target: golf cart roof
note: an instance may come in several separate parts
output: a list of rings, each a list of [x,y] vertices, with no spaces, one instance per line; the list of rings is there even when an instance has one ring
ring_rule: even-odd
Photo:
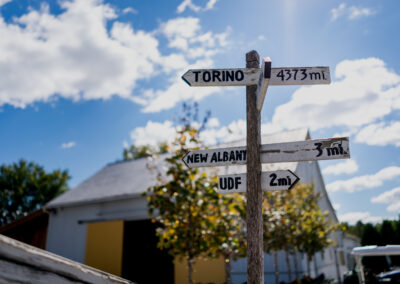
[[[353,255],[358,256],[372,256],[393,255],[400,255],[400,245],[394,245],[378,246],[374,245],[376,246],[369,246],[357,247],[353,248],[352,253]]]

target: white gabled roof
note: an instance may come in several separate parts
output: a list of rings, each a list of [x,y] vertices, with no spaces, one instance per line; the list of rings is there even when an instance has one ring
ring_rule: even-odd
[[[149,187],[155,185],[156,181],[156,176],[154,172],[150,172],[147,168],[148,159],[143,159],[114,163],[106,166],[89,178],[74,188],[68,191],[51,201],[45,206],[47,209],[72,206],[130,198],[137,197]],[[261,136],[262,144],[297,141],[309,139],[308,130],[304,128],[265,135]],[[295,170],[297,166],[297,162],[285,163],[263,164],[262,169],[265,171],[283,169]],[[221,167],[214,169],[206,169],[209,173],[216,170],[219,174],[242,173],[246,172],[246,166],[230,166],[226,167]],[[216,148],[239,146],[244,146],[247,142],[243,139],[238,141],[217,145]],[[158,165],[163,166],[165,155],[162,155],[157,162]]]

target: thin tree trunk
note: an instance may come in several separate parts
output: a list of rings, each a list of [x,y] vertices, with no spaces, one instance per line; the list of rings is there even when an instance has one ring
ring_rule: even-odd
[[[297,280],[300,280],[300,277],[298,267],[298,263],[297,252],[298,251],[294,250],[294,261],[295,271],[295,275]]]
[[[232,284],[231,273],[231,259],[229,254],[225,259],[225,268],[226,280],[226,284]]]
[[[273,252],[274,256],[274,264],[275,276],[275,280],[276,284],[279,284],[279,277],[278,262],[278,256],[277,251],[275,251]]]
[[[193,260],[191,256],[189,256],[188,259],[188,284],[193,284]]]
[[[289,282],[293,281],[292,280],[292,273],[290,263],[289,253],[288,249],[285,249],[285,254],[287,266],[288,272]]]
[[[317,263],[316,256],[315,253],[313,258],[314,260],[315,277],[317,277],[319,274]]]

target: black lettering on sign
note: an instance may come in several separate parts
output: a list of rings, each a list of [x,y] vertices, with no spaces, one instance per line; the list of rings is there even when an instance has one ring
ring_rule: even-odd
[[[241,177],[235,177],[235,189],[239,189],[238,188],[241,183]]]
[[[213,71],[213,76],[212,81],[215,82],[216,80],[217,78],[219,82],[220,80],[221,82],[220,75],[220,71],[214,70]]]
[[[243,161],[246,161],[246,152],[247,154],[246,150],[242,150],[242,151],[244,155]]]
[[[239,71],[236,71],[235,77],[236,81],[242,81],[244,78],[244,74],[242,70],[237,70]]]
[[[218,152],[218,162],[222,162],[223,160],[221,156],[221,152]]]
[[[232,190],[234,187],[234,179],[230,177],[226,178],[228,179],[228,190]]]
[[[229,161],[235,161],[236,160],[235,157],[235,152],[233,151],[231,151],[229,157]]]
[[[200,159],[199,160],[200,156],[199,154],[195,154],[194,161],[195,163],[199,163]]]
[[[187,158],[187,163],[193,163],[193,155],[188,155]]]
[[[296,80],[297,72],[298,74],[298,69],[292,69],[293,72],[294,70],[294,80]]]
[[[204,71],[203,74],[203,81],[205,82],[209,82],[211,79],[211,75],[209,71]]]
[[[326,80],[324,71],[321,71],[322,73],[323,80]]]
[[[280,186],[284,186],[288,185],[288,180],[287,182],[286,178],[279,178],[278,181],[278,185]]]
[[[198,74],[202,71],[193,71],[193,72],[195,75],[195,82],[198,82]]]
[[[302,80],[306,79],[307,75],[306,71],[308,70],[306,69],[300,69],[301,72],[303,76],[301,79]]]
[[[220,177],[219,180],[219,185],[220,189],[225,190],[227,186],[226,178],[224,178]]]
[[[271,177],[270,186],[275,186],[279,185],[275,182],[275,180],[277,177],[277,175],[273,173],[269,175],[270,179]]]
[[[233,70],[231,71],[226,71],[226,81],[229,82],[229,80],[234,81],[234,72]]]
[[[311,80],[313,80],[313,76],[315,80],[320,80],[321,78],[321,76],[319,72],[311,72],[309,73],[310,79]]]
[[[284,80],[284,75],[283,70],[281,70],[277,73],[277,77],[280,77],[283,82]]]
[[[215,151],[213,154],[210,162],[217,162],[217,154]]]
[[[228,152],[224,151],[223,154],[223,161],[225,161],[223,162],[228,161],[229,157]]]
[[[237,151],[236,149],[236,161],[239,161],[240,160],[241,162],[242,158],[242,151]]]
[[[291,78],[291,74],[290,69],[285,69],[286,73],[288,76],[286,79],[286,81],[290,79]]]
[[[201,154],[200,157],[202,163],[206,163],[207,162],[208,154],[209,153],[204,153],[206,154]]]
[[[330,148],[326,148],[327,150],[327,155],[330,156],[339,155],[339,149],[336,147],[332,147]]]
[[[314,143],[315,146],[317,146],[316,150],[318,150],[318,155],[315,157],[318,157],[322,155],[323,153],[322,148],[321,150],[322,143]]]

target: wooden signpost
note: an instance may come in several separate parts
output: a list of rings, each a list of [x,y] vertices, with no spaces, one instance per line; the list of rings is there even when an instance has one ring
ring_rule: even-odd
[[[299,181],[299,177],[289,170],[279,170],[275,171],[269,171],[261,173],[261,187],[263,191],[276,190],[289,190]],[[225,193],[246,192],[247,185],[246,182],[246,172],[241,174],[223,175],[218,177],[218,193]]]
[[[181,159],[189,167],[208,167],[246,164],[247,170],[245,174],[224,175],[219,177],[218,192],[224,193],[241,192],[246,192],[247,196],[247,283],[257,284],[264,283],[264,276],[262,216],[262,190],[290,190],[300,179],[290,170],[283,170],[261,173],[261,163],[292,162],[350,158],[349,145],[349,138],[345,137],[270,144],[261,145],[260,124],[260,114],[268,86],[281,85],[298,85],[331,84],[329,67],[293,67],[271,68],[271,62],[270,58],[264,58],[260,67],[259,54],[255,51],[246,53],[246,68],[228,69],[190,69],[181,78],[190,86],[202,87],[217,86],[246,86],[246,109],[247,131],[246,147],[236,147],[202,150],[190,151]]]

